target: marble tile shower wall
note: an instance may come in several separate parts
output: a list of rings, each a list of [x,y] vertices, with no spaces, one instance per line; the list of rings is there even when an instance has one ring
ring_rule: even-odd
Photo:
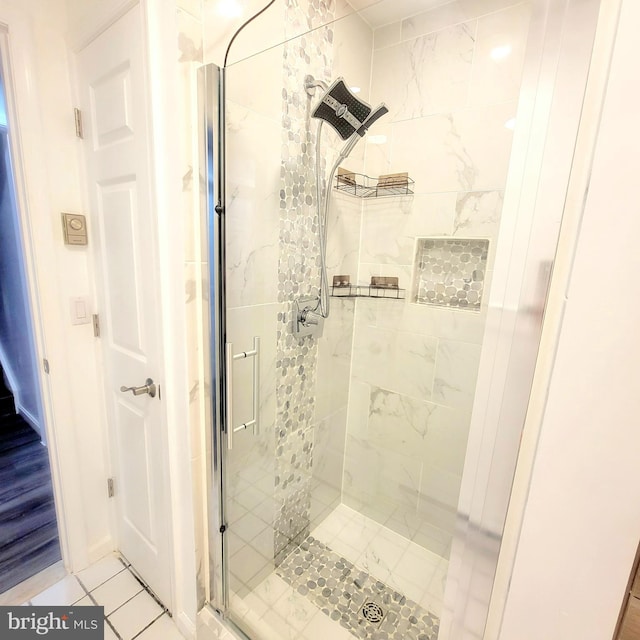
[[[311,515],[312,525],[316,527],[341,500],[353,335],[355,304],[353,300],[333,298],[331,302],[331,316],[325,324],[323,337],[318,340],[318,350],[316,384],[314,447],[312,472]],[[333,27],[333,60],[332,79],[341,75],[352,86],[359,86],[362,99],[369,100],[371,61],[373,50],[373,33],[369,25],[355,14],[334,22]],[[331,196],[331,203],[328,218],[327,265],[330,280],[333,274],[357,274],[360,232],[362,221],[362,202],[334,192]],[[322,142],[331,164],[343,142],[326,127]],[[361,142],[349,156],[348,167],[357,172],[364,172],[365,145]]]
[[[291,4],[287,24],[292,34],[302,33],[303,25],[325,24],[330,16],[345,16],[328,27],[318,29],[286,45],[284,54],[283,139],[279,279],[285,305],[279,340],[284,367],[296,360],[297,370],[287,372],[288,380],[280,386],[277,437],[284,440],[276,450],[276,463],[289,477],[290,486],[275,487],[282,497],[276,525],[276,555],[278,560],[300,542],[311,526],[317,525],[341,501],[354,314],[353,300],[334,300],[322,338],[297,340],[291,334],[291,303],[298,295],[317,294],[320,276],[316,227],[315,186],[315,166],[316,121],[310,120],[309,113],[317,97],[310,99],[300,90],[308,73],[327,82],[341,75],[352,85],[359,86],[364,98],[368,99],[373,39],[370,27],[357,15],[346,15],[345,4],[313,0],[305,6]],[[329,214],[327,260],[330,274],[356,268],[362,211],[360,203],[344,199],[332,202]],[[326,128],[322,140],[322,176],[344,143]],[[285,420],[295,405],[299,424],[293,441]],[[364,167],[364,144],[352,154],[351,167],[360,172]],[[276,482],[282,482],[283,473],[277,473]]]
[[[303,89],[305,76],[310,74],[320,81],[331,82],[334,32],[332,27],[324,27],[310,32],[285,44],[283,54],[281,191],[280,196],[280,252],[278,270],[279,301],[282,306],[278,316],[277,363],[278,369],[276,447],[276,484],[275,557],[277,565],[307,537],[311,524],[311,501],[316,409],[316,389],[318,358],[318,340],[311,338],[298,339],[291,332],[293,302],[301,297],[314,297],[318,295],[320,277],[318,236],[317,232],[315,151],[317,142],[315,129],[309,117],[311,102]],[[286,0],[286,30],[294,34],[331,20],[336,6],[331,0],[300,3],[294,0]],[[323,156],[321,171],[326,172],[326,160]]]
[[[529,21],[529,3],[503,7],[498,11],[466,21],[448,5],[375,30],[371,95],[373,104],[383,100],[390,106],[390,116],[379,121],[370,133],[387,142],[367,145],[366,172],[369,176],[408,170],[417,188],[413,197],[383,199],[364,203],[358,274],[359,282],[367,282],[371,275],[399,276],[400,286],[410,290],[416,243],[418,237],[447,236],[490,239],[490,249],[486,287],[490,285],[492,263],[501,215]],[[460,486],[486,312],[459,311],[385,300],[358,300],[356,310],[343,494],[344,502],[443,556],[448,556]]]

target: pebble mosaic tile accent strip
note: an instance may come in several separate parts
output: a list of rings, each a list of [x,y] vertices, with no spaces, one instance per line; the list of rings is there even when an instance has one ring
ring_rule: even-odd
[[[274,526],[275,565],[278,566],[286,557],[290,553],[292,548],[301,544],[308,535],[310,524],[311,494],[309,485],[305,481],[300,489],[289,495],[279,509]]]
[[[279,566],[276,573],[300,594],[306,596],[330,618],[359,638],[374,640],[436,640],[439,628],[439,618],[416,603],[358,568],[310,535]]]
[[[277,381],[276,462],[275,490],[276,508],[274,528],[274,557],[277,564],[310,533],[312,456],[315,398],[315,373],[317,366],[317,341],[309,337],[300,340],[292,334],[293,301],[301,297],[313,297],[318,295],[320,279],[319,254],[315,200],[316,179],[314,166],[316,127],[308,122],[309,97],[304,89],[304,78],[308,73],[328,82],[331,72],[333,31],[329,26],[311,31],[285,44],[283,55],[283,86],[281,179],[280,194],[280,249],[278,273],[278,302],[282,305],[278,317],[276,370]],[[312,29],[333,19],[334,0],[286,0],[286,19],[291,30]]]
[[[414,284],[414,299],[417,303],[480,311],[485,279],[489,241],[485,239],[468,239],[418,238]]]

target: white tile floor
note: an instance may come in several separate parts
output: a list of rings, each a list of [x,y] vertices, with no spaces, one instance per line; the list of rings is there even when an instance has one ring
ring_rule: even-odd
[[[123,562],[115,555],[109,555],[76,575],[68,575],[54,585],[31,598],[25,605],[37,605],[64,606],[68,605],[91,606],[104,606],[105,622],[105,640],[131,640],[136,637],[142,640],[185,640],[171,618],[159,604],[148,594]]]
[[[448,561],[346,506],[341,504],[310,534],[354,564],[421,605],[425,609],[440,616],[448,565]],[[307,597],[299,594],[273,572],[247,595],[242,598],[235,594],[231,595],[231,609],[247,630],[253,630],[258,638],[268,640],[353,640],[353,635],[318,609]]]

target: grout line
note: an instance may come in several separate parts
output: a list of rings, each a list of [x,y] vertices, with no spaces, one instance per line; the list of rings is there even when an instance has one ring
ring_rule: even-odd
[[[91,597],[89,591],[81,580],[77,575],[74,575],[74,577],[81,587],[85,593],[86,594],[74,602],[72,606],[74,605],[82,599],[87,596]]]
[[[127,604],[145,590],[143,589],[139,591],[130,598],[119,605],[108,614],[108,616],[110,616],[121,608],[126,604]]]
[[[136,572],[132,565],[129,565],[128,569],[131,574],[138,582],[146,593],[160,606],[163,611],[163,613],[167,613],[171,618],[172,616],[168,609],[159,598]]]
[[[105,617],[104,619],[109,628],[111,629],[118,639],[119,640],[123,640],[122,636],[119,633],[109,619]]]
[[[125,569],[118,571],[114,574],[102,582],[96,585],[90,592],[87,588],[82,582],[78,575],[72,574],[81,585],[88,596],[92,591],[94,591],[108,582],[113,578],[121,573]]]
[[[102,606],[102,607],[104,611],[104,606],[99,604],[95,599],[91,593],[89,593],[87,594],[90,600],[97,606]]]
[[[133,636],[132,640],[133,640],[138,637],[148,629],[164,615],[169,612],[163,611],[163,613],[162,613],[155,618],[146,626],[134,636]]]
[[[102,607],[104,613],[104,606],[99,604],[96,600],[92,593],[93,592],[88,591],[86,587],[79,577],[75,576],[77,581],[78,581],[85,592],[87,597],[92,601],[94,605]],[[118,632],[113,625],[103,613],[103,618],[106,625],[109,626],[118,639],[119,640],[123,640],[121,635]],[[98,588],[110,580],[110,578],[94,588],[94,590]],[[112,576],[119,575],[120,571]]]

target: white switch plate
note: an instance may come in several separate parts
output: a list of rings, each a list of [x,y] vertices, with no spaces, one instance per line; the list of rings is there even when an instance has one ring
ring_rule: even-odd
[[[92,322],[92,318],[90,302],[87,296],[81,297],[74,297],[70,299],[70,306],[71,324],[74,325],[88,324]]]

